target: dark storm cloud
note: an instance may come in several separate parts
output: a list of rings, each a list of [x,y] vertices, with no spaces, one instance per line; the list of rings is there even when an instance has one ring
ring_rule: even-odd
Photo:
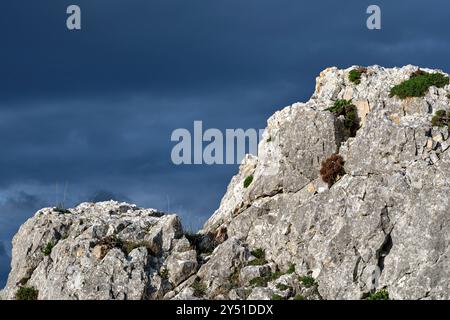
[[[1,60],[7,62],[2,70],[4,82],[0,88],[0,99],[33,98],[37,96],[54,99],[63,96],[109,95],[143,91],[174,96],[192,93],[219,92],[245,87],[249,88],[280,81],[298,81],[303,76],[315,73],[327,65],[348,65],[356,62],[394,64],[403,64],[406,59],[398,54],[409,54],[408,44],[419,44],[426,38],[435,40],[437,45],[416,46],[417,55],[407,57],[410,62],[430,62],[428,55],[432,53],[435,63],[443,63],[446,52],[435,50],[441,42],[446,42],[449,23],[446,14],[450,5],[441,1],[379,1],[383,9],[383,31],[370,33],[365,27],[365,9],[370,1],[336,1],[328,0],[313,2],[290,0],[230,0],[226,1],[184,0],[132,1],[106,0],[102,1],[78,0],[83,14],[83,32],[68,32],[65,28],[65,8],[74,1],[33,1],[15,0],[2,4],[0,25],[2,34]],[[376,45],[401,45],[399,52],[391,52],[391,56],[380,55]],[[368,51],[367,44],[373,45]]]
[[[6,252],[3,242],[0,242],[0,258],[6,255]]]
[[[5,284],[6,280],[9,270],[9,258],[6,252],[6,250],[3,242],[1,240],[0,243],[0,288],[3,288]]]
[[[216,209],[236,166],[174,166],[170,160],[170,133],[178,127],[192,129],[193,120],[203,120],[205,128],[264,128],[266,120],[273,112],[293,102],[306,100],[314,90],[314,79],[321,70],[329,66],[347,67],[354,64],[396,66],[413,64],[450,70],[450,48],[448,38],[450,3],[439,0],[425,2],[417,0],[377,1],[382,9],[382,31],[370,31],[365,27],[367,6],[373,1],[229,0],[225,1],[187,0],[101,0],[51,1],[4,0],[0,4],[0,243],[8,244],[20,225],[40,207],[56,205],[64,199],[67,207],[82,201],[112,198],[181,214],[186,227],[196,229]],[[66,7],[75,3],[82,8],[82,32],[69,32],[65,27]],[[7,254],[0,261],[0,285],[9,264]]]

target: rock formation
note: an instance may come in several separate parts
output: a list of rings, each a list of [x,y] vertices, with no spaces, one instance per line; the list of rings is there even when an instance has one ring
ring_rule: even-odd
[[[450,143],[448,126],[432,126],[432,117],[439,110],[450,111],[450,85],[431,86],[423,97],[400,98],[390,95],[391,88],[410,78],[420,68],[412,66],[390,69],[374,66],[364,69],[357,84],[349,80],[349,74],[355,67],[344,70],[330,68],[323,71],[317,79],[316,91],[308,102],[295,104],[275,113],[269,120],[256,157],[248,155],[243,161],[237,175],[233,177],[219,207],[198,234],[185,234],[177,217],[118,202],[86,203],[69,210],[42,209],[22,226],[13,241],[12,269],[6,287],[1,294],[3,299],[13,299],[21,287],[36,288],[39,299],[363,299],[382,289],[393,299],[450,299]],[[334,154],[340,154],[345,161],[343,173],[332,186],[322,181],[320,171],[322,162]],[[344,116],[334,114],[328,109],[338,100],[349,100],[357,112],[358,128],[354,134],[347,133]],[[446,74],[438,70],[421,69],[425,72]],[[244,181],[251,176],[251,184],[244,186]]]

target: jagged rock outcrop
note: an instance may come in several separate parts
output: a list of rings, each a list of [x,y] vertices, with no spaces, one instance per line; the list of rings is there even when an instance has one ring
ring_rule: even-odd
[[[316,91],[308,103],[297,103],[274,114],[270,119],[259,148],[258,157],[248,157],[241,165],[240,172],[232,181],[220,207],[205,225],[203,233],[212,233],[219,228],[226,228],[228,237],[239,239],[253,248],[264,248],[268,259],[284,269],[292,262],[300,274],[311,274],[317,281],[320,294],[326,299],[362,299],[375,289],[386,288],[392,299],[450,299],[450,177],[449,132],[447,127],[433,127],[430,120],[437,110],[450,110],[449,85],[442,88],[431,87],[425,97],[401,99],[388,95],[392,87],[408,79],[418,68],[413,66],[391,69],[374,66],[367,69],[357,86],[349,81],[348,74],[353,68],[342,70],[331,68],[324,70],[317,79]],[[327,110],[338,99],[351,99],[357,109],[361,126],[354,137],[349,138],[340,133],[339,119],[333,118]],[[320,163],[333,153],[340,153],[345,160],[345,175],[329,189],[321,180],[319,174]],[[253,174],[253,181],[247,189],[243,188],[243,178]],[[442,71],[422,69],[431,73]]]
[[[358,84],[352,83],[347,75],[357,67],[344,70],[330,68],[323,71],[317,79],[316,91],[308,102],[295,104],[275,113],[269,120],[256,156],[248,156],[243,160],[238,173],[231,181],[219,207],[197,235],[185,235],[177,217],[114,202],[81,205],[67,213],[59,213],[52,209],[43,209],[23,225],[14,239],[12,270],[2,296],[11,300],[20,286],[32,286],[39,290],[39,299],[318,299],[361,299],[380,289],[387,290],[391,299],[450,299],[450,143],[448,127],[432,126],[432,118],[437,110],[450,111],[450,86],[431,87],[424,97],[401,99],[389,96],[391,88],[408,79],[419,68],[412,66],[390,69],[373,66],[365,69]],[[338,99],[352,100],[358,115],[359,127],[354,136],[347,134],[343,118],[327,110]],[[343,157],[345,173],[331,186],[320,178],[321,163],[336,152]],[[48,255],[44,254],[50,242],[54,246]],[[249,175],[253,179],[247,187],[244,182]],[[428,72],[443,72],[436,70],[422,69]]]
[[[131,299],[162,298],[163,294],[196,269],[197,259],[195,253],[192,257],[190,244],[184,236],[179,218],[175,215],[165,215],[153,209],[141,209],[133,205],[111,201],[98,203],[83,203],[73,209],[67,210],[48,208],[39,211],[22,226],[13,240],[13,251],[12,268],[6,287],[1,294],[4,299],[13,299],[19,287],[31,287],[39,290],[39,299]],[[168,271],[177,270],[174,282],[170,283]],[[173,254],[177,257],[176,268],[171,262]]]

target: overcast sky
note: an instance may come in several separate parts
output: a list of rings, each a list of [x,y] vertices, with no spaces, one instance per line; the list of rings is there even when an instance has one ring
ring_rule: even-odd
[[[169,139],[175,128],[192,128],[194,120],[202,120],[204,128],[264,128],[268,117],[275,111],[294,102],[307,100],[312,93],[318,73],[328,66],[372,65],[397,66],[413,64],[450,71],[449,21],[450,2],[439,0],[352,1],[248,0],[126,0],[57,0],[2,0],[0,4],[0,198],[0,288],[4,283],[9,266],[10,240],[20,225],[38,209],[62,201],[66,183],[66,207],[88,200],[116,199],[178,213],[188,228],[198,228],[216,208],[238,166],[176,166],[171,163],[170,152],[174,144]],[[82,31],[69,33],[65,25],[67,5],[76,3],[82,8]],[[371,3],[382,7],[382,31],[369,31],[366,27],[366,9]]]

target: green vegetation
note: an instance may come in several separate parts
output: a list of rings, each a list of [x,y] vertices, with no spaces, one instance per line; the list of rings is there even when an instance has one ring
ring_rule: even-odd
[[[99,241],[96,245],[102,245],[107,247],[107,251],[113,248],[119,248],[127,257],[135,248],[145,247],[151,254],[155,254],[157,249],[154,249],[150,242],[144,241],[136,241],[138,242],[123,240],[114,235],[105,238]]]
[[[432,119],[432,125],[435,126],[442,127],[447,126],[449,129],[450,131],[450,111],[448,112],[447,112],[444,110],[437,110],[435,114]]]
[[[277,272],[271,273],[265,276],[259,277],[253,278],[255,279],[250,280],[250,285],[260,287],[266,287],[268,282],[274,281],[283,275],[284,274],[278,271]]]
[[[367,300],[389,300],[389,295],[387,290],[386,289],[382,289],[368,296]]]
[[[300,294],[297,294],[294,298],[294,300],[305,300],[304,296]]]
[[[299,280],[306,288],[308,288],[312,287],[316,285],[315,279],[313,277],[309,276],[301,276],[300,275]]]
[[[66,209],[61,205],[59,205],[53,209],[56,212],[60,214],[67,214],[71,213],[71,211],[67,209]]]
[[[33,287],[28,287],[24,286],[26,287],[20,287],[15,295],[15,299],[18,300],[37,300],[39,292]]]
[[[357,85],[360,84],[361,80],[361,76],[362,74],[367,72],[367,69],[365,68],[356,68],[358,69],[351,70],[348,77],[351,82]]]
[[[162,269],[164,270],[160,271],[160,275],[162,279],[168,279],[169,277],[169,273],[168,269]]]
[[[52,242],[48,242],[42,249],[42,253],[43,251],[44,256],[49,256],[51,254],[53,247],[54,249],[55,243],[51,241]]]
[[[251,253],[256,259],[249,261],[248,265],[254,265],[252,266],[259,265],[264,265],[268,263],[266,259],[265,258],[265,250],[259,248],[252,251],[251,252]]]
[[[231,275],[229,279],[230,289],[235,288],[237,288],[239,286],[240,274],[240,269],[236,268],[232,274]]]
[[[295,266],[294,264],[290,264],[290,265],[286,273],[289,274],[295,273]]]
[[[277,301],[281,300],[285,300],[283,297],[277,294],[273,294],[271,300],[275,300]]]
[[[277,289],[283,291],[285,291],[289,289],[291,289],[293,288],[289,286],[281,283],[278,283],[276,286]]]
[[[324,110],[329,111],[337,115],[339,115],[343,112],[345,107],[348,106],[352,105],[352,101],[351,100],[339,99],[335,101],[332,107],[326,109]]]
[[[192,285],[192,288],[194,291],[193,295],[199,298],[204,296],[206,292],[206,287],[201,281],[199,278],[196,278]]]
[[[249,175],[251,176],[247,176],[244,181],[244,188],[248,188],[252,182],[253,180],[253,175]]]
[[[337,117],[344,115],[344,126],[349,132],[349,137],[355,137],[356,133],[359,128],[359,120],[357,114],[357,108],[353,105],[351,100],[339,99],[334,102],[333,106],[325,110],[331,112]]]
[[[265,258],[265,250],[261,248],[257,248],[257,249],[251,251],[251,256],[252,254],[255,258],[259,258],[260,259]]]
[[[439,88],[443,88],[444,86],[449,84],[449,78],[439,73],[429,73],[419,70],[411,75],[410,79],[405,81],[400,84],[393,87],[390,92],[390,97],[396,96],[402,99],[410,97],[421,97],[425,96],[431,86],[435,86]]]
[[[449,99],[450,99],[450,93],[445,96]]]

